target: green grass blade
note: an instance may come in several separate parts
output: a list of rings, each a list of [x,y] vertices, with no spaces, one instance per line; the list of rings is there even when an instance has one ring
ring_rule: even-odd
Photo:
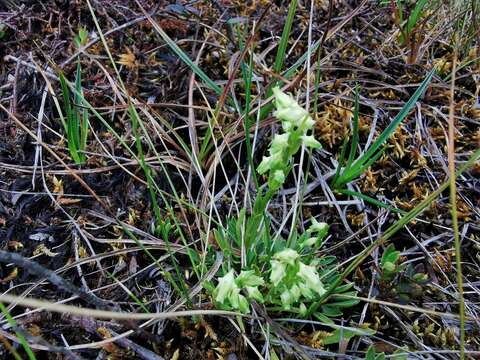
[[[383,146],[385,147],[379,151],[374,155],[370,158],[366,164],[360,164],[357,166],[352,167],[352,171],[347,171],[348,175],[346,173],[345,178],[342,178],[343,185],[344,184],[349,183],[349,182],[354,180],[360,176],[363,173],[380,158],[383,154],[387,146]]]
[[[247,153],[248,163],[251,170],[252,168],[251,174],[257,191],[259,187],[259,183],[256,171],[254,165],[252,149],[252,145],[250,137],[250,128],[253,122],[251,117],[249,115],[250,111],[251,97],[251,87],[253,75],[253,49],[251,49],[248,64],[245,64],[245,61],[242,60],[241,65],[242,74],[244,82],[245,90],[245,106],[243,112],[244,119],[245,139],[245,144]],[[237,33],[239,38],[240,52],[243,52],[243,48],[245,43],[243,33],[238,29]]]
[[[352,141],[349,156],[347,162],[346,169],[350,168],[350,167],[353,162],[357,146],[358,146],[359,138],[359,86],[360,85],[356,84],[355,91],[355,96],[354,115],[353,120]]]
[[[423,9],[427,3],[427,0],[419,0],[416,4],[414,9],[410,15],[408,19],[406,30],[406,35],[410,35],[420,19]]]
[[[339,180],[340,179],[344,177],[344,173],[346,169],[343,169],[343,173],[342,171],[342,167],[344,163],[347,146],[348,142],[348,138],[346,136],[345,138],[342,145],[341,151],[339,156],[337,168],[334,176],[332,180],[332,183],[335,188],[337,186],[336,185]]]
[[[284,25],[279,45],[277,51],[273,68],[273,71],[278,74],[280,73],[284,64],[288,42],[290,35],[292,26],[296,11],[298,0],[292,0],[290,3],[286,21]],[[264,119],[273,107],[272,103],[263,106],[260,113],[260,120]],[[272,88],[278,85],[278,81],[272,81],[268,87],[266,91],[266,97],[268,98],[272,96],[273,92]],[[302,65],[307,56],[309,52],[304,53],[304,59],[298,66]]]
[[[35,354],[34,354],[27,341],[21,332],[15,330],[15,332],[19,340],[27,355],[30,360],[36,360]],[[0,301],[0,309],[6,318],[10,326],[14,328],[18,327],[17,326],[16,322],[10,314],[7,308]]]
[[[405,215],[407,213],[404,211],[387,204],[374,198],[359,192],[354,191],[347,189],[341,189],[339,190],[335,190],[338,192],[345,195],[353,196],[368,202],[379,207],[385,208],[393,212]]]
[[[60,82],[66,115],[66,125],[65,130],[67,134],[67,139],[69,151],[71,156],[75,163],[81,163],[78,152],[78,148],[76,145],[74,131],[75,133],[75,127],[76,121],[74,111],[71,104],[70,97],[70,91],[67,84],[65,77],[61,70],[59,73],[59,80]]]
[[[285,58],[286,50],[288,45],[288,41],[290,37],[291,30],[297,6],[297,0],[292,0],[290,3],[287,17],[282,33],[281,39],[277,51],[273,70],[275,73],[279,73],[283,66]]]
[[[75,82],[74,103],[74,107],[73,112],[75,121],[73,130],[73,134],[75,143],[77,149],[81,150],[80,143],[80,124],[81,102],[81,96],[82,92],[81,81],[81,68],[79,60],[77,63]]]
[[[364,164],[368,163],[371,158],[387,140],[405,118],[413,107],[420,96],[424,93],[428,86],[435,73],[435,67],[427,75],[419,87],[390,124],[382,133],[378,138],[364,154],[360,158],[356,160],[353,166],[358,166],[362,167]]]
[[[204,83],[218,95],[222,95],[222,88],[219,86],[212,80],[209,77],[199,66],[195,64],[183,50],[173,41],[150,15],[142,8],[141,9],[142,11],[157,32],[160,36],[167,44],[174,53],[200,78],[202,79]]]

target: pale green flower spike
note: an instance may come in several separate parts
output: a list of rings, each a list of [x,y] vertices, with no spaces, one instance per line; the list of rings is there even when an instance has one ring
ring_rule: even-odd
[[[275,254],[270,262],[271,266],[270,281],[273,285],[270,294],[271,298],[280,298],[280,300],[283,310],[287,311],[291,309],[293,305],[301,302],[299,312],[305,312],[306,308],[302,301],[302,297],[307,300],[313,300],[316,295],[323,295],[325,290],[315,266],[306,264],[301,261],[300,256],[297,251],[287,248]]]
[[[284,133],[280,134],[275,134],[269,149],[269,156],[264,156],[257,169],[258,174],[264,174],[269,172],[268,179],[268,183],[271,191],[275,191],[279,189],[285,181],[290,170],[293,157],[298,151],[303,143],[306,147],[317,149],[321,147],[320,143],[311,135],[306,134],[313,129],[315,122],[306,110],[300,106],[292,96],[284,93],[277,87],[273,89],[275,100],[276,111],[273,114],[281,121]]]

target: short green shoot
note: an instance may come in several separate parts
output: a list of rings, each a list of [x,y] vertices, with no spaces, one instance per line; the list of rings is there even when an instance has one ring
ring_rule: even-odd
[[[393,244],[390,244],[385,250],[381,258],[379,279],[382,295],[389,297],[398,298],[398,300],[407,302],[414,298],[415,298],[422,294],[424,285],[428,282],[428,278],[426,274],[419,272],[417,272],[411,264],[402,263],[402,258],[400,252],[396,250]]]
[[[59,77],[63,100],[66,119],[60,114],[65,131],[67,135],[67,142],[70,155],[76,164],[83,164],[86,160],[85,152],[89,128],[88,115],[88,111],[84,105],[84,101],[81,81],[81,68],[80,59],[77,58],[76,76],[74,85],[73,97],[72,95],[63,72],[59,70]],[[74,40],[75,47],[79,48],[87,43],[88,39],[88,32],[83,28],[81,28]],[[73,105],[72,102],[72,96],[73,98]]]

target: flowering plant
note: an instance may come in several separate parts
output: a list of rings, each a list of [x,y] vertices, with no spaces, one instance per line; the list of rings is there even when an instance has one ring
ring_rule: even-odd
[[[298,251],[290,248],[285,248],[275,253],[269,263],[269,271],[262,276],[255,275],[255,270],[241,271],[239,275],[235,278],[233,269],[218,280],[218,284],[213,293],[215,302],[222,308],[226,310],[237,310],[243,313],[249,312],[249,304],[247,299],[254,300],[260,303],[266,302],[281,306],[284,311],[292,310],[292,306],[298,305],[298,311],[301,315],[307,311],[305,304],[314,300],[316,296],[324,295],[325,290],[318,273],[316,261],[305,262],[300,259],[300,252],[307,247],[315,248],[320,245],[328,230],[328,225],[312,219],[312,224],[302,237],[303,241],[298,242]],[[267,293],[265,298],[262,293],[263,290]],[[240,292],[244,290],[245,296]]]
[[[284,133],[274,135],[269,151],[269,156],[264,156],[256,171],[260,174],[264,174],[269,172],[268,181],[270,191],[274,191],[278,190],[285,180],[291,168],[293,155],[297,153],[302,144],[311,148],[321,148],[320,143],[311,135],[307,135],[308,131],[312,130],[315,123],[307,111],[303,108],[294,100],[292,96],[284,93],[278,88],[273,88],[276,110],[274,114],[281,122]]]

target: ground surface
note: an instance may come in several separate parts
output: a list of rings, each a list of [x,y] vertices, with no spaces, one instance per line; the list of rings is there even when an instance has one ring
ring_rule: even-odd
[[[1,260],[1,291],[54,302],[72,297],[68,303],[94,308],[96,302],[84,294],[95,291],[95,296],[108,302],[108,309],[142,312],[128,290],[152,312],[189,308],[168,282],[162,271],[183,276],[194,293],[194,309],[213,309],[208,292],[194,290],[199,280],[191,271],[181,237],[174,230],[167,236],[171,247],[153,230],[155,214],[144,171],[132,154],[137,153],[135,130],[125,110],[129,105],[100,38],[86,1],[9,1],[0,1],[0,105],[0,249],[23,256],[12,266],[12,259]],[[381,6],[372,1],[334,1],[330,12],[328,1],[317,1],[311,18],[309,1],[299,1],[282,70],[295,64],[313,43],[322,41],[318,93],[312,89],[317,51],[286,81],[288,91],[299,95],[300,103],[315,109],[315,136],[324,146],[311,157],[301,217],[314,216],[330,225],[329,238],[318,256],[335,255],[341,265],[352,259],[400,217],[398,213],[354,197],[332,193],[327,180],[334,172],[343,142],[350,134],[355,83],[360,87],[360,149],[384,130],[435,64],[438,70],[426,92],[388,141],[384,155],[350,188],[404,211],[414,208],[448,178],[447,141],[450,83],[454,54],[451,44],[454,23],[445,5],[432,9],[416,35],[417,52],[400,44],[390,5]],[[247,173],[244,124],[230,101],[220,109],[223,115],[215,125],[216,144],[205,150],[200,171],[180,143],[199,149],[207,132],[209,117],[221,97],[202,83],[157,33],[160,27],[222,89],[234,78],[231,94],[241,103],[245,95],[241,72],[235,65],[242,53],[234,25],[260,23],[251,44],[255,45],[253,95],[261,94],[251,105],[256,110],[268,84],[284,77],[272,69],[288,9],[288,2],[214,1],[182,2],[121,0],[117,1],[90,1],[126,90],[139,108],[148,137],[140,136],[146,163],[159,190],[157,201],[162,216],[169,217],[164,201],[172,201],[173,211],[190,244],[199,251],[214,239],[207,213],[224,219],[237,212],[250,188],[246,188],[242,179]],[[273,357],[270,347],[280,358],[345,356],[362,358],[370,343],[388,354],[406,345],[412,357],[458,358],[459,330],[458,312],[458,295],[449,194],[447,189],[418,217],[389,239],[402,254],[401,262],[410,265],[391,281],[381,280],[380,257],[386,246],[378,247],[348,278],[361,297],[384,301],[361,301],[334,320],[338,325],[370,327],[376,334],[330,345],[322,343],[324,327],[311,321],[300,326],[277,313],[246,322],[243,336],[234,321],[214,316],[165,320],[139,328],[140,321],[92,320],[79,315],[32,312],[32,308],[10,305],[9,310],[26,334],[38,358],[193,359],[240,358]],[[480,169],[477,163],[457,180],[457,200],[467,318],[466,348],[472,357],[480,355],[479,299],[480,249]],[[87,143],[87,162],[77,166],[71,158],[53,95],[44,93],[47,84],[60,98],[59,67],[74,81],[77,53],[72,41],[80,26],[85,26],[92,42],[80,56],[85,99],[108,121],[109,127],[90,114],[91,129]],[[455,87],[456,163],[460,167],[480,145],[479,115],[480,63],[477,33],[459,49]],[[292,175],[269,207],[273,225],[278,228],[296,194],[296,178]],[[253,159],[258,165],[278,124],[270,113],[251,133],[256,142]],[[15,334],[3,316],[1,358],[10,358],[9,344],[23,354]],[[161,271],[132,238],[133,234],[162,264]],[[429,281],[419,284],[407,280],[414,273],[426,274]],[[128,340],[107,341],[114,336],[131,331]],[[172,200],[175,194],[200,212]],[[54,272],[64,279],[59,283],[52,280]],[[264,327],[269,326],[272,335],[266,340]],[[177,251],[176,261],[167,255]]]

